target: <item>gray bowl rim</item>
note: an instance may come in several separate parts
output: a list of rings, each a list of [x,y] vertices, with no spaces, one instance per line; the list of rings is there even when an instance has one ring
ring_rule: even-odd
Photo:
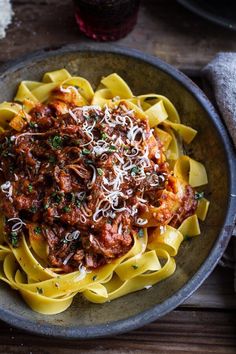
[[[0,308],[0,319],[12,326],[25,330],[38,335],[66,339],[82,339],[95,338],[119,334],[136,329],[158,319],[173,310],[187,299],[204,281],[211,273],[217,264],[227,246],[230,239],[235,221],[236,201],[236,182],[234,185],[234,171],[236,171],[236,158],[235,151],[228,133],[215,109],[203,92],[186,76],[175,68],[156,57],[141,52],[137,50],[125,48],[115,45],[99,43],[77,43],[59,47],[40,50],[21,57],[0,67],[0,79],[34,62],[61,54],[78,52],[107,53],[115,54],[127,57],[132,57],[139,61],[148,63],[169,75],[177,81],[189,91],[204,109],[207,113],[217,132],[226,156],[229,174],[228,177],[229,193],[228,198],[228,208],[223,225],[216,241],[210,252],[208,257],[190,280],[173,295],[161,303],[136,315],[125,319],[103,324],[79,327],[80,326],[71,326],[71,327],[47,324],[42,321],[25,320],[24,316],[17,315],[10,311],[5,309]]]
[[[198,4],[191,1],[190,2],[186,0],[177,0],[180,4],[193,13],[215,24],[223,27],[229,30],[236,31],[236,24],[235,20],[231,19],[229,19],[226,17],[218,15],[219,14],[211,13],[210,11],[206,10],[200,6]]]

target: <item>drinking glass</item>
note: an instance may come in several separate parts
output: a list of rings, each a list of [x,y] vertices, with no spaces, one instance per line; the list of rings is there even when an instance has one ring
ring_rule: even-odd
[[[117,40],[123,37],[131,31],[136,23],[140,0],[74,0],[76,21],[81,31],[94,40],[103,41]]]

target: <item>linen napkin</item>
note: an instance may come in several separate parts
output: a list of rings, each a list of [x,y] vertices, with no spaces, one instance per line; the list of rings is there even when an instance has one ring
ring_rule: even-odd
[[[236,148],[236,53],[226,53],[222,52],[217,54],[215,58],[202,70],[205,85],[208,96],[214,100],[223,119],[234,144]],[[233,230],[232,239],[229,246],[219,263],[222,266],[234,269],[234,289],[236,293],[236,225]],[[235,184],[236,182],[236,170],[235,172]]]
[[[12,20],[13,12],[11,2],[10,0],[0,0],[0,40],[4,38],[6,35],[6,30],[7,28],[10,24]]]

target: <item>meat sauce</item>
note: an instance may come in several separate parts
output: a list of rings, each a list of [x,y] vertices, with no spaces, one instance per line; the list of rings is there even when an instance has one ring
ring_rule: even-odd
[[[22,131],[18,132],[12,128],[0,135],[1,168],[0,173],[1,186],[0,191],[0,211],[6,218],[6,231],[12,244],[17,247],[22,230],[26,234],[31,230],[33,225],[39,236],[44,238],[48,245],[48,265],[54,267],[60,267],[68,273],[83,265],[90,268],[96,268],[126,253],[132,246],[135,233],[149,221],[142,216],[150,210],[150,205],[156,208],[155,219],[162,225],[171,223],[177,227],[186,217],[193,214],[196,208],[193,189],[187,185],[181,198],[178,194],[177,181],[170,170],[164,154],[162,144],[149,128],[148,122],[137,119],[133,111],[128,109],[125,102],[102,109],[97,106],[77,107],[56,101],[46,104],[40,104],[31,111]],[[12,231],[11,224],[14,220],[21,224],[16,233]],[[175,201],[170,206],[168,200]]]

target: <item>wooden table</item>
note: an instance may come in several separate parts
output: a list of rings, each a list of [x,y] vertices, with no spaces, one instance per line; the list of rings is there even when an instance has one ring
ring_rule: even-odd
[[[236,297],[233,291],[233,271],[218,266],[213,273],[194,295],[187,300],[183,305],[163,318],[138,330],[125,334],[104,339],[81,341],[66,341],[37,337],[12,328],[0,321],[0,353],[31,353],[35,354],[48,353],[101,353],[105,352],[114,354],[119,353],[209,353],[236,354]],[[198,80],[200,69],[219,51],[236,51],[236,33],[216,26],[188,12],[173,0],[151,0],[142,2],[137,26],[131,34],[117,43],[120,45],[135,48],[154,55],[158,56]],[[8,30],[6,39],[0,41],[0,63],[6,62],[31,51],[46,47],[50,48],[85,40],[78,30],[73,17],[72,1],[67,0],[13,0],[15,16],[12,24]]]

